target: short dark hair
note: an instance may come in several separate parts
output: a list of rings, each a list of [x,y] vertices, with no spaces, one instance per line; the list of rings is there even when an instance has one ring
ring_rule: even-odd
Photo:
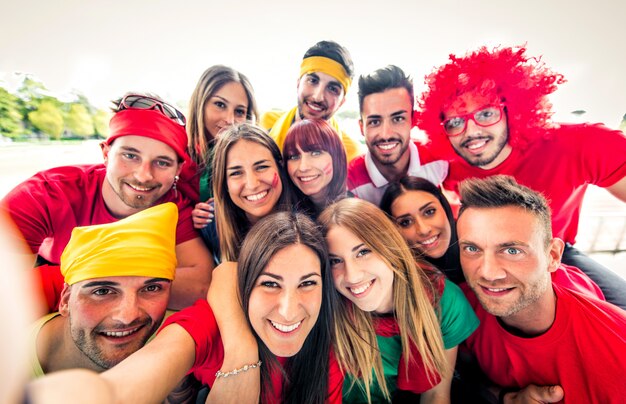
[[[308,49],[304,55],[303,59],[316,56],[325,57],[333,60],[342,65],[348,76],[352,79],[354,75],[354,65],[349,51],[344,47],[333,41],[325,41],[325,40],[317,43]]]
[[[481,179],[474,178],[465,180],[460,183],[459,190],[461,201],[461,206],[458,217],[460,218],[464,211],[470,208],[498,208],[502,207],[513,206],[521,208],[537,217],[544,228],[547,246],[552,238],[551,213],[548,202],[542,194],[518,183],[513,177],[504,175],[496,175]]]
[[[402,69],[394,65],[389,65],[379,69],[369,74],[360,76],[358,82],[359,111],[362,112],[363,101],[366,96],[375,93],[381,93],[388,89],[405,88],[410,95],[412,109],[414,104],[414,95],[413,82],[411,77],[406,75]]]

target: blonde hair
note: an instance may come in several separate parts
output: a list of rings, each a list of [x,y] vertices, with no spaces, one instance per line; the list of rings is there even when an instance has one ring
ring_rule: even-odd
[[[408,246],[396,227],[386,215],[374,205],[366,201],[353,198],[347,198],[335,203],[324,210],[317,221],[322,225],[325,236],[333,226],[340,226],[351,232],[361,240],[380,257],[394,274],[393,291],[394,316],[399,326],[405,368],[413,360],[410,347],[413,345],[421,355],[429,381],[433,381],[448,369],[439,321],[429,296],[436,296],[436,291],[421,267],[417,264]],[[372,369],[384,395],[390,400],[390,393],[385,381],[381,357],[371,313],[360,310],[347,299],[342,298],[335,316],[334,326],[336,334],[335,347],[340,364],[343,370],[355,376],[363,378],[366,395],[371,403],[370,386],[374,381],[371,376]]]

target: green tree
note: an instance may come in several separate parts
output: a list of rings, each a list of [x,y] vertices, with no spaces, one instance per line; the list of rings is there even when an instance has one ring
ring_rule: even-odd
[[[0,87],[0,135],[12,138],[19,136],[22,130],[22,115],[20,111],[20,106],[18,97],[10,93],[4,88]]]
[[[28,113],[28,119],[33,126],[39,130],[59,140],[63,130],[64,124],[62,113],[59,107],[53,102],[49,100],[43,100],[36,110]]]
[[[93,122],[96,134],[101,137],[104,138],[108,137],[109,133],[109,128],[108,124],[111,117],[111,114],[104,110],[97,110],[93,116]]]
[[[622,119],[621,124],[620,122],[619,128],[622,132],[626,133],[626,114],[625,114]]]
[[[78,103],[70,104],[69,111],[66,116],[65,123],[68,130],[76,135],[86,137],[94,134],[94,122],[86,106]]]

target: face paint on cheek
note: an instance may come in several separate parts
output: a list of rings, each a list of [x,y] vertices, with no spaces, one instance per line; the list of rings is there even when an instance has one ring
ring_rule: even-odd
[[[271,187],[274,188],[276,188],[278,186],[280,179],[278,173],[274,173],[274,175],[273,179],[271,183]]]
[[[333,170],[332,163],[332,162],[330,163],[322,169],[323,173],[328,176],[332,175]]]

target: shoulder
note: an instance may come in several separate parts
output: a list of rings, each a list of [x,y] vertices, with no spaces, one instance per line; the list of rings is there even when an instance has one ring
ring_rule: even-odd
[[[360,184],[371,182],[366,166],[365,161],[365,155],[362,155],[352,160],[348,165],[348,172],[347,176],[348,180],[348,187],[362,185]]]
[[[440,322],[445,345],[446,349],[456,346],[464,340],[478,328],[479,321],[470,304],[459,287],[446,278],[444,290],[440,300],[441,315]]]

